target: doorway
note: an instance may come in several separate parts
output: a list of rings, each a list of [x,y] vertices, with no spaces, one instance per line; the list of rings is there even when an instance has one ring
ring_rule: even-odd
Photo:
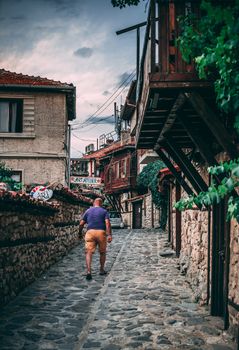
[[[223,317],[224,321],[224,328],[227,329],[228,327],[228,288],[229,272],[230,250],[230,223],[226,221],[227,201],[225,200],[220,203],[213,206],[212,215],[212,260],[211,283],[211,314],[214,316],[219,316]]]
[[[137,201],[132,203],[133,205],[133,219],[132,228],[134,229],[138,229],[142,228],[142,201]]]

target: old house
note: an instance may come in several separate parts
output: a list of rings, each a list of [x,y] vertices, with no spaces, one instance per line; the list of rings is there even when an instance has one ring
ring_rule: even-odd
[[[136,190],[132,195],[125,199],[129,214],[128,217],[129,226],[136,229],[141,228],[151,228],[160,226],[160,211],[153,202],[152,195],[149,189],[146,193],[138,193],[138,189],[136,185]],[[121,110],[120,116],[122,123],[125,123],[125,128],[127,128],[130,135],[134,137],[136,132],[137,122],[136,95],[136,81],[133,81],[131,84],[126,97],[125,102]],[[146,165],[159,159],[159,157],[157,153],[151,149],[136,149],[136,179]]]
[[[39,184],[43,184],[47,182],[59,182],[63,184],[69,184],[69,177],[70,165],[69,161],[70,149],[70,142],[68,122],[75,118],[75,87],[71,84],[63,83],[45,78],[30,76],[7,71],[1,68],[0,73],[0,158],[8,167],[12,168],[14,174],[25,186],[34,183]]]
[[[141,62],[139,78],[137,82],[136,110],[134,118],[134,131],[137,149],[153,149],[163,161],[173,176],[168,184],[169,194],[169,220],[170,240],[172,245],[176,250],[180,260],[181,270],[186,276],[194,291],[195,299],[201,303],[206,303],[210,306],[211,314],[222,317],[225,329],[229,328],[238,340],[239,334],[239,267],[238,263],[239,251],[238,231],[239,225],[236,220],[226,221],[226,199],[217,204],[210,206],[194,206],[182,213],[174,208],[174,203],[186,195],[195,195],[207,190],[212,179],[207,172],[208,165],[217,165],[219,161],[238,158],[238,151],[236,145],[237,141],[227,117],[220,112],[216,106],[213,82],[200,80],[197,75],[193,62],[187,64],[183,59],[175,40],[179,32],[177,17],[193,11],[198,16],[200,12],[199,7],[200,1],[150,1],[150,19],[147,25]],[[214,181],[220,181],[220,178],[214,176]]]
[[[126,226],[131,227],[131,211],[127,201],[134,196],[136,192],[137,158],[137,154],[135,150],[135,142],[133,137],[131,137],[127,131],[122,131],[120,141],[114,143],[105,153],[100,159],[101,167],[105,170],[103,171],[104,187],[104,192],[108,201],[109,201],[114,210],[121,212],[123,220]]]

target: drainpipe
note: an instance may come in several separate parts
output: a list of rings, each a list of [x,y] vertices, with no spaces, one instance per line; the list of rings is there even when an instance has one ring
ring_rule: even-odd
[[[208,245],[207,250],[208,248],[207,261],[208,259],[207,264],[207,305],[209,305],[211,294],[211,280],[210,276],[211,272],[211,219],[212,211],[209,206],[208,211]],[[209,187],[211,184],[211,175],[209,178]]]
[[[70,187],[70,182],[71,168],[71,164],[70,160],[71,154],[71,126],[69,123],[68,128],[68,143],[67,147],[68,157],[68,167],[67,176],[68,174],[67,183],[68,187]]]
[[[154,227],[154,207],[153,203],[152,194],[151,195],[151,225],[153,229]]]

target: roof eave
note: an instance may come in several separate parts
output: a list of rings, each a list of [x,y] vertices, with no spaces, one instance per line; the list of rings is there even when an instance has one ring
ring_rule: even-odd
[[[67,112],[68,120],[70,121],[76,119],[76,87],[72,85],[73,86],[66,86],[68,85],[62,86],[38,85],[20,84],[0,84],[0,91],[31,91],[33,90],[39,92],[57,92],[64,93],[66,94]]]

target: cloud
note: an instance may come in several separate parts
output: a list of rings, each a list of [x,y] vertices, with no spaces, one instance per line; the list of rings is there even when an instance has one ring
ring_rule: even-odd
[[[125,72],[119,76],[118,84],[121,85],[127,86],[131,80],[130,77],[132,78],[132,76],[133,78],[132,73]]]
[[[26,16],[20,15],[22,16],[14,16],[10,18],[11,20],[16,21],[22,21],[26,20]]]
[[[115,122],[114,115],[109,115],[111,116],[98,116],[92,119],[91,122],[93,124],[114,124]]]
[[[93,53],[93,49],[88,47],[84,47],[77,49],[74,53],[75,56],[77,56],[85,58],[91,57]]]
[[[107,96],[111,94],[110,93],[108,90],[105,90],[102,94],[103,96]]]
[[[16,71],[20,73],[46,77],[52,79],[72,83],[76,86],[77,99],[76,103],[77,118],[74,123],[77,127],[74,131],[79,138],[72,137],[72,153],[79,156],[79,150],[84,151],[84,147],[90,143],[86,139],[97,139],[101,134],[111,132],[114,128],[114,117],[112,117],[115,101],[119,105],[124,101],[128,88],[118,90],[119,83],[124,81],[135,67],[135,33],[130,33],[117,37],[114,31],[145,20],[144,8],[140,5],[136,8],[119,10],[112,7],[110,0],[105,1],[93,0],[46,0],[14,0],[6,1],[0,0],[0,66],[11,71]],[[94,123],[82,128],[82,123],[94,114]],[[116,91],[112,99],[108,98]]]

